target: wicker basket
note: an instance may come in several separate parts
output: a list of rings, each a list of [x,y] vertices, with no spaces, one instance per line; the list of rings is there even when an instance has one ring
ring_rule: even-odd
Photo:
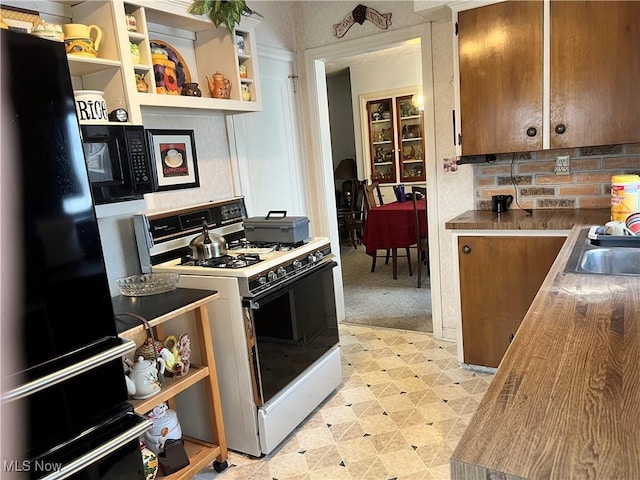
[[[142,356],[146,360],[155,360],[152,343],[153,341],[151,337],[147,337],[143,344],[138,347],[135,351],[135,357]],[[156,355],[159,355],[160,350],[164,347],[163,341],[157,341],[156,339],[155,343],[156,351]]]

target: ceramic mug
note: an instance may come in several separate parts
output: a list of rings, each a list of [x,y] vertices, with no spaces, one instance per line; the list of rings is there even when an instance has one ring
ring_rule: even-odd
[[[629,215],[626,219],[625,223],[628,230],[632,235],[640,236],[640,212],[636,212]]]
[[[513,195],[493,195],[492,198],[492,211],[497,213],[501,213],[507,211],[513,200]]]
[[[605,231],[607,235],[611,235],[620,236],[630,233],[631,235],[635,235],[627,226],[624,221],[610,221],[605,224]]]
[[[64,33],[66,50],[68,54],[92,57],[96,57],[98,53],[99,48],[102,38],[102,30],[97,25],[71,24],[66,24],[62,26]]]

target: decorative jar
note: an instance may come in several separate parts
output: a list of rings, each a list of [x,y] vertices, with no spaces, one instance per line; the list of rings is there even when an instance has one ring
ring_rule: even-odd
[[[130,49],[133,63],[135,64],[139,64],[140,62],[140,53],[139,46],[135,44],[130,42]]]
[[[201,97],[202,93],[200,89],[199,88],[198,83],[192,82],[190,83],[184,83],[182,86],[181,91],[181,95],[184,96],[188,96]]]
[[[182,430],[176,412],[168,408],[166,403],[161,403],[148,413],[148,417],[152,420],[153,424],[152,428],[145,433],[145,437],[148,448],[156,454],[163,450],[166,439],[178,439],[182,438]]]
[[[76,110],[79,120],[83,122],[96,123],[108,122],[108,112],[107,105],[103,96],[105,92],[93,90],[79,90],[74,91]]]
[[[41,21],[33,25],[31,32],[31,34],[39,37],[51,40],[60,42],[64,42],[65,36],[61,25]]]
[[[145,480],[154,480],[157,476],[159,464],[158,463],[157,455],[151,450],[142,442],[140,446],[141,450],[142,459],[144,470],[144,476]]]

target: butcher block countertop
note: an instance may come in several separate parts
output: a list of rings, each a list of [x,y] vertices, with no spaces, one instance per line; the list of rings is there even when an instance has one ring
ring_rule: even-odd
[[[610,221],[611,209],[538,209],[527,212],[523,210],[513,208],[500,214],[487,210],[474,210],[468,211],[452,219],[445,223],[445,228],[454,230],[458,229],[491,230],[571,230],[574,225],[600,225]]]
[[[589,220],[573,228],[541,287],[503,359],[487,392],[451,457],[451,479],[490,479],[640,479],[640,277],[564,273],[564,268],[583,226],[603,223]],[[515,228],[534,228],[536,215],[526,221],[516,221],[517,212],[507,212],[505,223],[519,223]],[[468,220],[479,227],[448,227],[453,228],[490,228],[483,212],[471,212]],[[554,220],[547,228],[565,228]]]

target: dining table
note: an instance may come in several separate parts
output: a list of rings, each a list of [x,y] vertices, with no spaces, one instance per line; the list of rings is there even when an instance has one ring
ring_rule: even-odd
[[[391,250],[392,256],[393,278],[397,280],[397,248],[407,248],[416,244],[416,237],[413,206],[413,202],[408,200],[403,202],[392,202],[368,210],[363,230],[362,243],[365,247],[368,255],[375,257],[377,250]],[[417,200],[418,213],[426,220],[420,223],[421,237],[427,236],[426,209],[426,199]]]

